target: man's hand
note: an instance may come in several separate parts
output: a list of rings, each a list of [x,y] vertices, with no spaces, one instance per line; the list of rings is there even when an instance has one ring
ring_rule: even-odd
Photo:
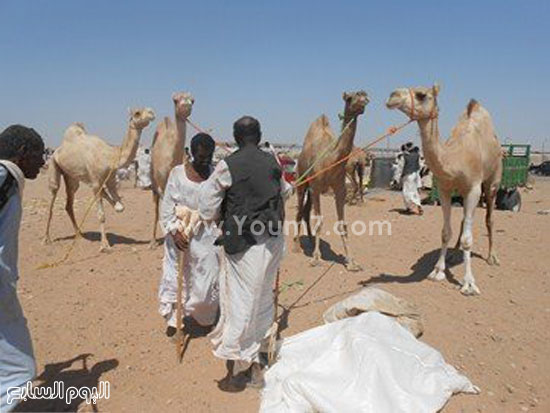
[[[176,246],[179,250],[184,251],[188,248],[189,244],[189,240],[185,235],[178,231],[177,230],[173,236]]]

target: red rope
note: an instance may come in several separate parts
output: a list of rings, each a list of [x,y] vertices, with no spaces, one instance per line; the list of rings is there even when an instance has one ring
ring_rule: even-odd
[[[326,167],[317,172],[300,182],[295,185],[295,187],[301,186],[309,182],[318,176],[347,160],[357,151],[357,149],[354,151],[352,151],[346,156]],[[413,121],[412,119],[396,127],[392,127],[388,128],[387,132],[374,140],[361,149],[366,150],[375,145],[382,140],[387,137],[393,135],[405,127]]]

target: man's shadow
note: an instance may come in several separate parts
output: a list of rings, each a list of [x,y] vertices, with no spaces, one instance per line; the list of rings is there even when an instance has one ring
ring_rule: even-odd
[[[411,268],[412,272],[407,275],[395,275],[382,273],[375,277],[365,280],[359,282],[360,285],[367,286],[372,284],[395,283],[410,283],[423,281],[432,272],[440,254],[440,249],[436,249],[423,255]],[[449,282],[456,285],[461,285],[456,279],[450,270],[452,268],[462,263],[463,261],[463,255],[462,251],[449,248],[446,259],[446,277]],[[472,256],[482,258],[479,254],[472,253]]]
[[[54,383],[58,381],[63,382],[65,393],[69,387],[74,387],[78,389],[85,387],[89,389],[97,388],[99,393],[100,389],[98,387],[100,378],[104,373],[117,367],[119,363],[117,359],[110,359],[99,362],[95,364],[89,369],[87,365],[87,359],[93,354],[85,353],[66,361],[46,365],[43,372],[35,379],[42,383],[32,386],[47,389],[55,389]],[[77,411],[79,407],[85,400],[78,395],[68,403],[64,393],[58,399],[28,399],[22,402],[15,407],[14,411],[21,412],[48,412]],[[92,402],[91,405],[93,411],[97,412],[97,405]],[[71,367],[78,361],[82,362],[81,366]],[[38,393],[41,389],[37,389],[37,394],[47,394],[46,392]],[[98,404],[102,401],[98,399]]]
[[[329,262],[333,262],[337,264],[346,265],[346,260],[345,256],[341,254],[337,254],[331,247],[330,243],[327,242],[320,238],[319,237],[320,246],[321,260]],[[302,235],[299,240],[301,248],[305,255],[309,257],[313,256],[314,247],[314,243],[313,239],[306,235]]]

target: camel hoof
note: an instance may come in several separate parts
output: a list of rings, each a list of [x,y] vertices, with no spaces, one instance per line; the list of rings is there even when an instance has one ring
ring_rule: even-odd
[[[346,264],[346,270],[349,272],[358,272],[363,271],[363,267],[353,261],[351,261]]]
[[[309,265],[312,267],[316,267],[321,265],[321,259],[320,261],[319,257],[313,257],[313,258],[309,260]]]
[[[494,265],[499,266],[500,264],[500,262],[498,258],[495,254],[491,254],[487,259],[488,266],[489,265]]]
[[[111,253],[112,251],[112,247],[109,245],[102,245],[100,248],[100,253]]]
[[[149,243],[148,248],[150,249],[154,249],[161,244],[160,242],[155,239],[156,240],[153,240]]]
[[[434,268],[434,270],[428,275],[428,279],[434,281],[442,281],[446,278],[444,270],[440,270],[436,268]]]
[[[476,286],[474,282],[465,282],[462,287],[460,291],[463,295],[469,296],[474,295],[480,295],[480,291],[478,287]]]
[[[114,206],[115,211],[119,213],[124,211],[124,206],[119,202],[117,202]]]

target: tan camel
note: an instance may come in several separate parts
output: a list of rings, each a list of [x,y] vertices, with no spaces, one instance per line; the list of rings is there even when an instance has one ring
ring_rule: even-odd
[[[464,216],[460,241],[464,256],[465,274],[461,292],[466,295],[479,294],[471,268],[471,251],[473,243],[472,227],[475,210],[483,190],[487,200],[486,225],[488,231],[489,247],[487,262],[491,264],[498,264],[498,260],[493,250],[493,223],[492,214],[496,192],[500,183],[502,171],[502,157],[501,146],[495,134],[490,114],[476,100],[471,100],[455,127],[452,129],[450,138],[445,142],[439,141],[437,97],[440,88],[436,85],[430,88],[421,87],[396,89],[391,95],[386,104],[388,108],[400,110],[412,119],[418,121],[426,164],[437,178],[444,219],[442,234],[442,246],[439,258],[429,278],[433,280],[445,280],[445,259],[449,241],[452,235],[451,222],[451,194],[454,189],[464,198]]]
[[[175,125],[169,117],[165,117],[158,125],[153,140],[151,156],[151,173],[152,189],[154,205],[154,221],[152,237],[150,247],[157,246],[156,234],[159,215],[159,204],[164,192],[166,184],[169,174],[173,167],[182,163],[185,158],[186,124],[187,120],[191,113],[194,102],[194,98],[190,93],[184,92],[173,93],[172,98],[175,109]]]
[[[336,137],[329,124],[328,118],[323,114],[312,123],[305,137],[303,149],[298,158],[298,177],[307,172],[307,176],[312,176],[350,154],[356,132],[358,116],[364,113],[365,107],[369,101],[367,94],[363,91],[349,93],[344,93],[343,98],[345,102],[344,125],[340,138],[336,141]],[[299,251],[300,224],[303,219],[306,223],[309,235],[314,238],[314,250],[311,265],[318,265],[320,261],[320,250],[319,235],[322,226],[321,205],[320,196],[331,188],[334,194],[338,221],[338,232],[342,238],[346,262],[346,268],[350,271],[358,271],[362,268],[355,263],[348,250],[347,226],[344,220],[344,210],[346,198],[345,175],[345,162],[341,162],[326,172],[316,176],[306,184],[297,187],[298,207],[296,221],[298,225],[298,232],[294,240],[294,250]],[[310,218],[316,223],[313,233],[310,224]],[[310,216],[312,203],[315,216]],[[328,154],[319,159],[323,153]]]
[[[98,196],[98,217],[100,222],[101,242],[101,251],[109,250],[110,246],[105,233],[105,215],[103,205],[103,198],[114,207],[115,211],[122,212],[124,208],[117,190],[115,170],[119,168],[125,168],[134,160],[137,150],[142,131],[155,117],[153,110],[148,108],[130,110],[129,126],[121,147],[110,145],[97,136],[89,135],[82,123],[72,123],[65,132],[61,146],[55,151],[51,159],[49,185],[51,196],[48,218],[44,240],[45,244],[51,242],[50,235],[50,227],[54,202],[60,186],[60,179],[63,175],[67,196],[65,209],[68,214],[77,235],[82,235],[75,220],[73,205],[75,194],[81,181],[89,185]]]
[[[364,199],[363,189],[363,180],[366,167],[370,162],[370,158],[371,154],[360,148],[354,146],[352,150],[351,155],[346,162],[346,166],[345,169],[347,178],[351,181],[353,189],[351,200],[355,201],[358,195],[361,203]]]

